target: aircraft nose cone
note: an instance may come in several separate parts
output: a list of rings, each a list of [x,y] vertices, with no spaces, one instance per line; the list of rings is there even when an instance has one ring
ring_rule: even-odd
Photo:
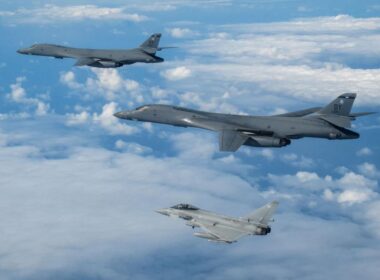
[[[134,112],[128,111],[120,111],[122,112],[117,112],[113,114],[115,117],[123,119],[132,119],[132,113]]]
[[[112,115],[118,118],[122,118],[123,116],[123,112],[117,112]]]
[[[156,212],[163,215],[169,216],[167,209],[159,209],[154,212]]]
[[[18,49],[17,52],[18,53],[23,54],[27,54],[27,52],[28,54],[27,49],[26,49],[20,48],[22,49]]]

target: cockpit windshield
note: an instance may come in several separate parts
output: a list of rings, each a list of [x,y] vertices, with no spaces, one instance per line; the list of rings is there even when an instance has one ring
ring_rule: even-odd
[[[176,205],[172,207],[173,209],[186,210],[198,210],[200,209],[192,205],[188,204],[179,204],[177,205]]]
[[[135,109],[137,111],[142,111],[147,109],[149,107],[145,105],[142,106],[140,106]]]

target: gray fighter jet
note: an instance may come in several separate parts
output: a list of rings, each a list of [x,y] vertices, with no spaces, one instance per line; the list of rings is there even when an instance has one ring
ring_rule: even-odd
[[[74,66],[89,66],[101,68],[115,68],[138,62],[153,63],[164,62],[163,58],[156,56],[156,52],[166,48],[174,48],[172,47],[159,47],[159,42],[162,35],[158,33],[152,35],[143,43],[139,47],[131,49],[118,49],[114,50],[100,49],[93,49],[73,48],[64,46],[48,44],[35,44],[28,48],[20,49],[17,52],[21,54],[48,56],[62,59],[63,58],[71,58],[78,59]]]
[[[194,229],[199,227],[205,231],[195,232],[194,236],[206,239],[210,241],[230,243],[236,242],[240,238],[247,235],[266,235],[271,232],[271,228],[268,224],[273,221],[272,217],[278,205],[278,201],[273,201],[256,210],[245,217],[239,218],[228,217],[204,210],[198,208],[189,204],[179,204],[172,207],[156,210],[158,213],[172,217],[178,217],[186,220],[186,225],[190,226]]]
[[[124,111],[113,114],[115,116],[123,119],[166,124],[177,126],[201,128],[214,131],[219,132],[219,145],[220,151],[235,151],[242,145],[258,147],[281,147],[289,145],[292,139],[297,139],[305,137],[312,137],[338,140],[359,138],[359,134],[349,129],[351,125],[351,121],[361,116],[371,114],[373,112],[351,113],[351,109],[356,96],[354,93],[346,93],[341,95],[325,107],[316,107],[294,112],[271,116],[254,116],[238,115],[214,113],[161,104],[141,106],[131,111]]]

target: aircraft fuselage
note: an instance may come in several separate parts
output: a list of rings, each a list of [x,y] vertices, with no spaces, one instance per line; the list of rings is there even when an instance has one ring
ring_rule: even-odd
[[[136,110],[120,112],[114,115],[116,116],[125,119],[187,127],[194,127],[217,131],[230,130],[241,131],[249,135],[250,132],[255,135],[292,139],[296,139],[304,137],[313,137],[331,139],[354,139],[360,137],[357,133],[334,126],[323,120],[313,116],[301,117],[254,116],[213,113],[166,105],[148,105]]]

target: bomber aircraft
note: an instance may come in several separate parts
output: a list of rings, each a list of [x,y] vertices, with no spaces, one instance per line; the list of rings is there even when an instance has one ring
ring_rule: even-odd
[[[162,34],[156,33],[151,36],[137,48],[129,49],[116,49],[112,50],[104,49],[96,49],[74,48],[65,46],[49,44],[35,44],[28,48],[19,49],[17,52],[21,54],[48,56],[62,59],[63,58],[71,58],[78,59],[74,66],[88,66],[102,68],[115,68],[139,62],[148,63],[155,63],[164,62],[163,58],[156,56],[156,52],[168,48],[174,48],[172,47],[159,47],[159,42]]]
[[[172,217],[178,217],[186,220],[186,225],[191,226],[194,230],[197,226],[205,231],[194,232],[194,236],[217,242],[231,243],[235,242],[240,238],[247,235],[266,235],[271,232],[271,228],[268,224],[273,221],[272,217],[278,205],[278,201],[273,201],[256,210],[244,217],[238,218],[230,217],[203,210],[189,204],[179,204],[172,207],[156,210],[158,213]]]
[[[219,133],[219,147],[220,151],[229,151],[234,152],[242,145],[258,147],[281,147],[289,145],[293,139],[299,139],[305,137],[323,138],[333,140],[354,139],[359,138],[360,135],[350,129],[352,121],[361,116],[372,114],[374,112],[351,113],[351,108],[356,97],[356,93],[346,93],[341,95],[325,107],[316,107],[294,112],[271,116],[256,116],[225,114],[207,112],[174,106],[158,104],[141,106],[132,111],[122,111],[114,114],[114,116],[123,119],[166,124],[183,127],[195,127],[215,131]]]

